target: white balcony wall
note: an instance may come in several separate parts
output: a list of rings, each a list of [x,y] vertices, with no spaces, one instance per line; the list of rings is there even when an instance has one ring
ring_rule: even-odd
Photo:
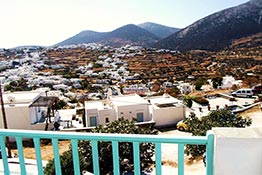
[[[214,175],[262,175],[262,169],[261,167],[262,163],[262,127],[253,128],[215,128],[213,129],[215,136],[215,141],[214,164]]]

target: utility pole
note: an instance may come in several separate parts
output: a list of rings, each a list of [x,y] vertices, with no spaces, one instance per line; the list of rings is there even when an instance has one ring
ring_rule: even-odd
[[[4,105],[2,90],[2,85],[1,85],[2,83],[0,82],[0,99],[2,112],[4,127],[6,129],[8,129],[6,117]],[[6,137],[6,145],[8,152],[8,157],[10,158],[12,157],[10,147],[9,141],[9,137]]]

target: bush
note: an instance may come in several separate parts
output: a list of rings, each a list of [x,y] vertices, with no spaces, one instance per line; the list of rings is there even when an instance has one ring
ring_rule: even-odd
[[[190,108],[192,107],[193,101],[192,103],[192,98],[188,96],[186,96],[185,98],[184,96],[183,103],[183,104]]]
[[[203,97],[196,97],[192,99],[194,100],[192,101],[194,101],[202,105],[208,105],[209,103],[209,101]]]
[[[212,129],[212,127],[237,127],[241,128],[252,125],[252,121],[251,118],[244,118],[238,115],[234,114],[229,110],[225,109],[218,109],[220,110],[211,111],[208,115],[203,117],[200,119],[196,117],[194,113],[191,113],[189,117],[184,120],[186,121],[183,121],[187,124],[189,131],[190,132],[191,132],[193,136],[205,136],[207,131]],[[205,152],[205,146],[197,145],[186,145],[185,154],[190,155],[194,158],[201,155]]]
[[[122,118],[111,123],[106,127],[98,126],[90,132],[99,133],[105,133],[140,134],[154,134],[152,126],[139,127],[135,125],[135,120],[130,121]],[[99,141],[98,143],[100,174],[113,174],[113,162],[112,147],[112,143],[110,142]],[[80,168],[81,172],[87,171],[89,172],[93,172],[92,151],[91,141],[79,141],[78,147],[80,164]],[[132,171],[133,163],[133,150],[132,143],[123,142],[119,142],[119,153],[120,171],[123,172],[128,171]],[[153,162],[152,158],[154,154],[154,144],[150,143],[140,143],[140,160],[141,170],[144,170],[150,166]],[[61,164],[62,174],[70,175],[74,175],[73,164],[72,151],[71,149],[68,151],[63,153],[61,157]],[[50,160],[45,169],[45,174],[51,175],[55,174],[54,160]]]

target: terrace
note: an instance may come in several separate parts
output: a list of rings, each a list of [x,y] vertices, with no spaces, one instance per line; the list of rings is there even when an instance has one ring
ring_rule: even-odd
[[[6,137],[10,137],[15,138],[17,144],[20,169],[20,174],[29,174],[27,168],[23,150],[23,144],[22,140],[25,138],[29,138],[33,139],[36,154],[37,170],[34,174],[42,175],[44,174],[43,169],[43,163],[41,154],[40,141],[42,139],[51,139],[52,141],[56,175],[62,175],[61,168],[58,141],[66,139],[71,141],[74,166],[74,174],[77,175],[81,174],[79,161],[78,146],[78,141],[83,140],[90,140],[92,145],[92,157],[94,173],[96,175],[100,175],[99,163],[98,142],[103,141],[112,142],[113,166],[113,175],[120,175],[119,149],[118,144],[121,142],[131,142],[133,145],[134,169],[134,175],[141,175],[140,160],[140,143],[148,142],[155,144],[155,169],[156,175],[162,175],[162,160],[161,155],[162,149],[161,145],[165,143],[174,144],[178,144],[178,166],[177,170],[179,175],[184,175],[184,148],[185,144],[202,145],[206,145],[207,149],[206,153],[207,157],[206,172],[207,175],[213,175],[214,143],[214,134],[210,131],[206,137],[184,137],[164,136],[121,134],[84,133],[62,132],[40,131],[20,130],[8,130],[0,129],[0,140],[1,150],[6,150]],[[2,151],[2,156],[4,172],[5,175],[13,174],[12,170],[9,166],[9,160],[7,155],[7,151]]]

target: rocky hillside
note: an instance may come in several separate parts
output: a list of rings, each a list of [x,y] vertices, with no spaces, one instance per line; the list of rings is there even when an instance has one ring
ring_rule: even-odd
[[[139,24],[138,26],[152,33],[158,37],[162,39],[180,30],[179,28],[168,27],[168,26],[158,24],[150,22],[146,22],[146,23]]]
[[[217,51],[222,49],[228,46],[236,39],[249,36],[257,33],[262,32],[262,0],[252,0],[244,4],[215,13],[204,18],[183,29],[160,41],[154,45],[155,47],[162,48],[176,49],[181,51],[198,50],[204,50]]]

